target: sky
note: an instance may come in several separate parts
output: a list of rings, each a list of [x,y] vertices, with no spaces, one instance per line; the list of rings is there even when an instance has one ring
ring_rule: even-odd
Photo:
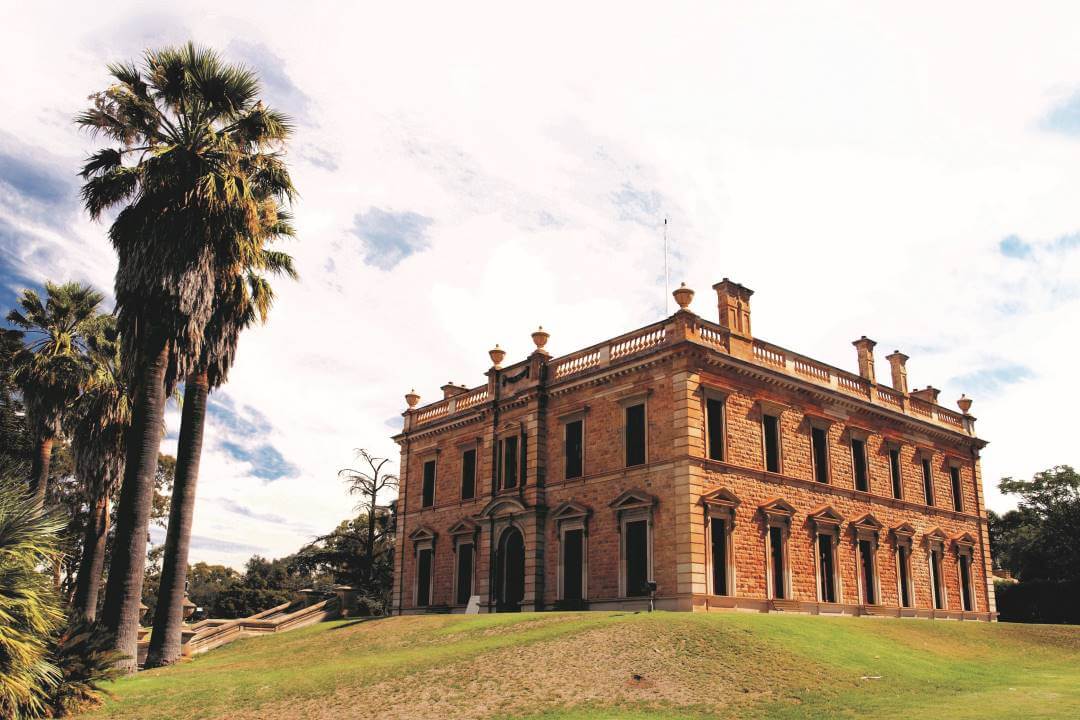
[[[270,323],[245,333],[228,385],[212,394],[190,558],[241,566],[249,555],[284,556],[355,512],[338,473],[361,447],[395,460],[405,394],[413,387],[429,403],[447,381],[478,387],[496,342],[516,361],[531,351],[530,333],[540,324],[552,334],[547,348],[558,356],[657,320],[674,309],[665,289],[662,219],[668,218],[670,281],[698,291],[691,310],[715,320],[711,285],[726,276],[753,289],[754,335],[840,367],[856,370],[855,339],[864,334],[878,341],[878,377],[888,378],[887,353],[905,351],[911,387],[937,386],[948,408],[964,392],[974,400],[988,506],[1003,511],[1014,503],[995,490],[998,479],[1080,462],[1075,423],[1080,315],[1080,7],[1073,3],[879,3],[452,3],[199,3],[3,3],[0,31],[0,310],[7,311],[20,289],[50,279],[87,281],[111,296],[115,260],[103,224],[90,221],[79,205],[76,171],[96,144],[71,121],[108,82],[106,63],[138,59],[143,49],[194,40],[259,73],[266,101],[296,119],[288,157],[295,184],[298,237],[281,248],[295,256],[300,282],[280,281]],[[174,451],[179,418],[173,409],[163,450]]]

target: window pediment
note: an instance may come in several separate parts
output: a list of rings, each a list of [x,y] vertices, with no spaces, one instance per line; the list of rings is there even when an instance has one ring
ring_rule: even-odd
[[[557,521],[586,518],[592,514],[591,508],[571,500],[563,502],[554,509],[551,514],[551,518]]]
[[[490,501],[479,513],[479,517],[486,518],[499,517],[519,514],[527,512],[527,509],[521,501],[513,497],[499,497]]]
[[[632,489],[623,492],[614,500],[608,506],[618,511],[623,510],[646,508],[652,508],[658,504],[658,499],[653,495],[637,489]]]
[[[479,526],[473,521],[466,519],[455,524],[447,531],[449,535],[453,536],[470,535],[474,534],[478,529]]]
[[[733,510],[741,504],[741,500],[736,495],[726,488],[719,488],[701,496],[699,503],[708,507],[722,509]]]
[[[957,552],[971,552],[976,542],[976,538],[969,532],[966,531],[952,537],[952,541],[954,548]]]
[[[791,519],[795,513],[795,508],[790,504],[784,500],[779,498],[774,498],[764,503],[759,506],[759,512],[765,517],[766,521],[771,523],[775,522],[790,523]]]
[[[948,542],[949,538],[945,532],[939,528],[935,528],[924,535],[924,540],[928,546],[932,546],[936,545],[942,547]]]
[[[895,542],[899,544],[905,544],[910,547],[916,529],[908,522],[903,522],[891,528],[891,533]]]
[[[842,515],[831,506],[825,505],[817,508],[809,514],[809,518],[817,530],[839,530],[845,519]]]
[[[427,526],[420,526],[412,531],[407,537],[415,543],[419,542],[428,541],[433,542],[437,537],[437,532]]]

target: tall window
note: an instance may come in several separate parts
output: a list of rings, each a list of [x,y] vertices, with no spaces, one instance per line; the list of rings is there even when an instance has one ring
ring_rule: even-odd
[[[869,605],[877,604],[875,555],[873,544],[870,540],[858,540],[858,549],[863,597],[863,603]]]
[[[899,588],[899,595],[901,607],[908,608],[913,607],[912,595],[910,559],[910,547],[904,544],[897,544],[897,568]]]
[[[894,498],[900,499],[903,495],[901,470],[900,461],[900,453],[898,449],[892,449],[889,451],[890,473]]]
[[[711,517],[709,523],[710,531],[712,569],[712,594],[721,596],[729,594],[728,575],[728,532],[725,520],[719,517]]]
[[[564,431],[565,479],[580,478],[583,473],[583,420],[578,419],[565,424]]]
[[[416,607],[425,607],[431,604],[431,595],[433,560],[433,549],[429,547],[417,549],[417,568]]]
[[[829,603],[836,603],[838,598],[836,578],[835,545],[834,537],[830,534],[820,532],[817,536],[817,544],[819,583],[819,601]]]
[[[646,460],[646,410],[644,402],[625,407],[625,452],[626,466],[630,467],[645,464]]]
[[[828,455],[828,438],[826,428],[814,427],[811,428],[811,434],[814,476],[816,481],[820,483],[827,483],[829,478]]]
[[[768,539],[769,545],[769,566],[771,582],[771,599],[786,599],[786,591],[785,554],[783,528],[775,525],[769,527]]]
[[[864,492],[869,492],[869,485],[865,441],[858,438],[851,438],[851,447],[855,489]]]
[[[954,510],[958,512],[963,512],[963,499],[960,467],[950,466],[950,471],[952,494]]]
[[[584,599],[584,583],[585,561],[584,531],[582,527],[563,530],[561,539],[562,561],[562,599],[569,601],[579,601]]]
[[[456,584],[455,595],[456,605],[467,605],[470,598],[473,593],[474,547],[471,543],[461,543],[457,547]]]
[[[475,449],[470,449],[463,452],[462,457],[461,492],[461,500],[473,499],[475,495],[476,465],[476,459],[477,453]]]
[[[774,415],[763,415],[762,419],[764,440],[765,467],[768,472],[781,473],[780,432],[779,418]]]
[[[935,502],[931,461],[927,458],[923,458],[922,461],[924,492],[925,501],[928,506],[934,506]]]
[[[724,460],[724,400],[710,397],[706,401],[707,450],[709,459],[720,461]]]
[[[625,542],[625,572],[626,596],[647,596],[649,592],[647,584],[649,580],[648,557],[648,520],[643,519],[629,521],[624,524]]]
[[[422,508],[433,507],[435,496],[436,468],[436,462],[434,459],[425,462],[423,466]]]
[[[930,563],[931,579],[934,607],[937,611],[945,609],[945,590],[943,581],[942,564],[943,550],[939,547],[932,547],[930,553]]]
[[[963,610],[969,612],[974,610],[971,565],[971,556],[968,554],[961,554],[958,556],[961,587],[962,604]]]
[[[517,487],[518,481],[519,460],[518,443],[518,436],[511,436],[502,439],[500,442],[501,468],[501,489],[508,489]]]

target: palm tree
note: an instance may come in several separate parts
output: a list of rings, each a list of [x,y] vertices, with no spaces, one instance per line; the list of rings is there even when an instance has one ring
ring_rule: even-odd
[[[131,657],[122,669],[134,671],[147,533],[165,399],[178,380],[196,372],[202,353],[203,334],[213,315],[218,286],[243,273],[258,247],[261,202],[269,196],[280,202],[292,200],[293,187],[279,150],[292,131],[288,119],[258,102],[259,82],[253,72],[223,63],[213,51],[189,45],[146,52],[142,64],[110,64],[113,85],[93,97],[93,107],[76,118],[79,125],[115,144],[90,155],[82,171],[84,205],[95,220],[107,209],[122,207],[108,233],[117,255],[116,308],[125,365],[131,369],[133,389],[132,421],[118,507],[118,519],[102,619],[117,638],[117,648]]]
[[[78,395],[86,376],[85,344],[97,321],[97,309],[104,296],[90,287],[76,283],[55,284],[46,282],[46,300],[43,304],[35,290],[25,289],[18,303],[22,310],[13,309],[6,318],[24,332],[24,347],[14,358],[13,380],[22,392],[29,428],[34,444],[30,483],[31,494],[39,508],[44,504],[53,444],[61,429],[60,425],[66,410]]]
[[[171,664],[180,659],[187,565],[208,393],[224,383],[235,358],[240,333],[255,322],[265,323],[274,299],[273,291],[263,272],[297,278],[290,255],[263,249],[243,277],[235,278],[221,288],[213,317],[204,334],[203,353],[196,370],[186,379],[177,454],[177,465],[171,500],[162,571],[146,664],[148,668]],[[264,237],[267,242],[294,234],[289,214],[268,202]]]
[[[90,620],[95,620],[104,561],[109,519],[109,501],[114,494],[123,474],[125,455],[125,438],[130,422],[130,399],[122,370],[119,341],[113,316],[104,316],[100,332],[90,337],[88,343],[88,357],[91,363],[89,380],[72,413],[70,434],[75,471],[89,510],[84,533],[83,546],[72,604],[74,612]]]
[[[18,394],[18,389],[14,381],[15,361],[23,349],[23,332],[0,328],[0,481],[21,482],[30,476],[32,452],[25,426],[25,416]]]
[[[0,718],[41,717],[48,694],[60,680],[60,672],[48,659],[50,636],[61,624],[63,615],[50,578],[40,568],[51,566],[57,553],[57,536],[64,523],[60,516],[42,511],[34,498],[25,494],[21,487],[0,482],[0,616],[3,620],[0,633]]]

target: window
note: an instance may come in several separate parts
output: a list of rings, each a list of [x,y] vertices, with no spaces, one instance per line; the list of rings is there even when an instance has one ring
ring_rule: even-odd
[[[416,607],[425,607],[431,604],[431,593],[433,562],[433,549],[429,547],[417,549],[417,568]]]
[[[565,479],[578,478],[583,475],[583,420],[578,419],[564,424]]]
[[[929,562],[930,561],[931,582],[934,606],[934,609],[941,610],[945,609],[945,590],[943,582],[942,569],[942,560],[943,552],[939,545],[938,547],[931,547]]]
[[[961,477],[960,468],[956,466],[950,466],[950,473],[954,510],[957,512],[962,512],[964,508],[963,503]]]
[[[889,453],[890,471],[891,479],[892,483],[893,497],[899,499],[903,496],[901,471],[900,462],[900,453],[898,449],[890,449]]]
[[[927,458],[923,458],[922,463],[924,490],[924,494],[926,505],[930,506],[934,506],[934,493],[932,471],[931,461]]]
[[[625,540],[625,570],[626,596],[647,596],[649,592],[647,584],[649,580],[648,559],[648,519],[627,521],[624,526]]]
[[[722,596],[729,594],[728,575],[728,532],[727,525],[724,519],[717,517],[711,517],[709,523],[710,529],[712,571],[712,594]]]
[[[476,457],[477,453],[475,449],[470,449],[463,452],[462,457],[461,496],[461,500],[473,499],[475,495],[476,463]]]
[[[455,595],[456,605],[467,605],[473,591],[474,547],[471,543],[462,543],[457,546],[456,583]]]
[[[851,442],[852,460],[855,485],[855,489],[864,492],[869,492],[869,486],[865,440],[852,437]]]
[[[813,464],[814,474],[815,480],[820,483],[828,483],[829,476],[828,457],[828,442],[827,429],[815,426],[811,428],[811,433]]]
[[[763,415],[762,419],[764,440],[765,467],[768,472],[777,473],[781,472],[780,456],[780,427],[779,418],[774,415]]]
[[[519,458],[518,453],[518,436],[504,437],[500,442],[501,467],[500,489],[509,489],[517,487],[518,481]]]
[[[580,527],[564,529],[561,540],[562,558],[562,599],[568,601],[579,601],[584,599],[585,553],[585,544],[584,529]]]
[[[707,397],[706,403],[707,451],[708,459],[724,461],[724,415],[725,405],[722,399]]]
[[[642,465],[646,463],[646,415],[644,402],[625,407],[625,454],[627,467]]]
[[[824,533],[818,533],[817,538],[819,585],[819,602],[834,603],[838,602],[838,597],[836,577],[835,544],[833,535]]]
[[[769,526],[768,539],[768,545],[770,589],[770,598],[775,599],[783,599],[787,596],[786,589],[785,554],[783,527],[775,526]]]
[[[875,552],[873,544],[870,540],[858,540],[858,550],[860,566],[860,576],[863,595],[862,599],[864,605],[873,605],[878,603],[877,590]]]
[[[897,549],[897,567],[899,588],[899,595],[901,607],[908,608],[913,607],[910,564],[910,547],[903,544],[898,544]]]
[[[959,562],[960,582],[961,586],[962,606],[964,611],[970,612],[974,610],[971,565],[971,556],[968,554],[960,554],[958,558]]]
[[[436,474],[436,461],[432,459],[423,464],[422,508],[434,507]]]

